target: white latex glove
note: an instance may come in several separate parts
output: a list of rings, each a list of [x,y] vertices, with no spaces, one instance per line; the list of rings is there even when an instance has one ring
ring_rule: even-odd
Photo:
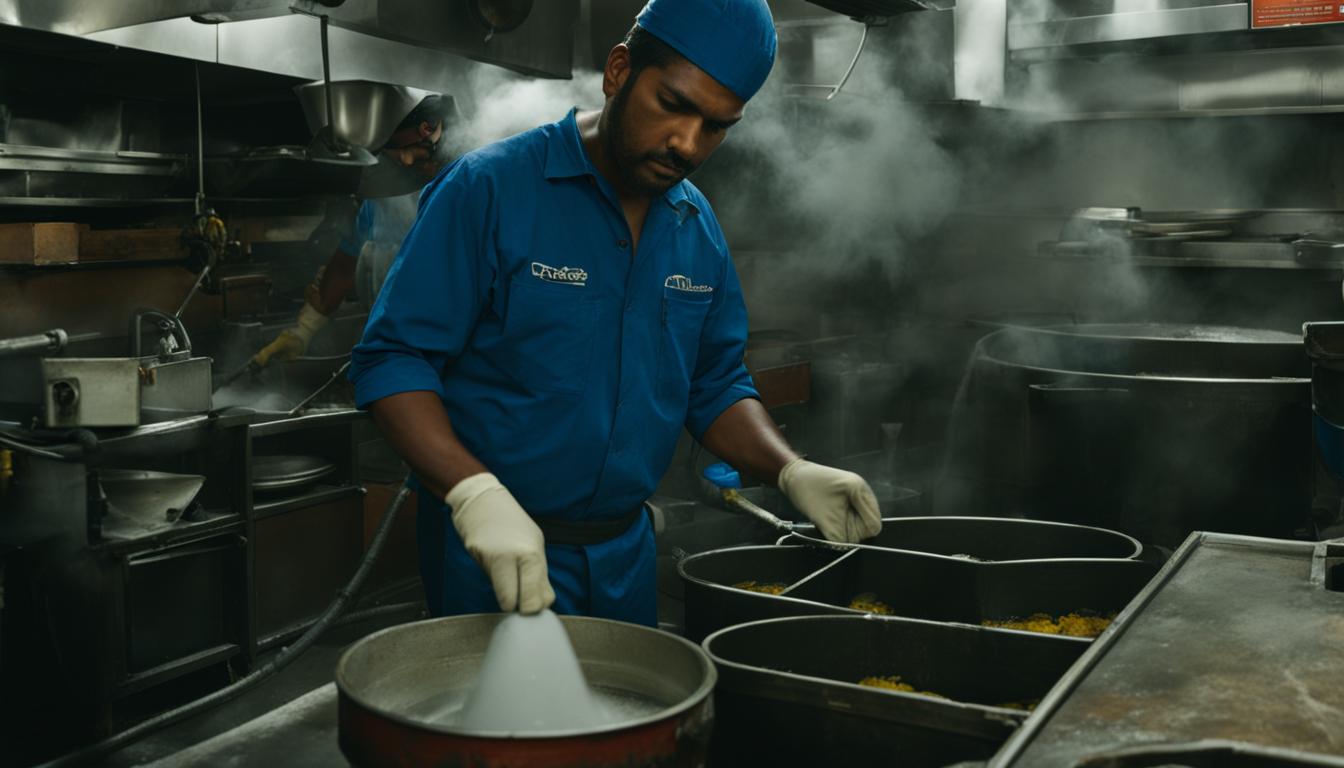
[[[878,503],[872,489],[862,477],[854,473],[809,462],[799,457],[789,462],[780,472],[777,483],[793,505],[817,525],[818,529],[827,540],[852,543],[875,536],[881,529],[881,519]]]
[[[446,494],[445,501],[452,509],[452,520],[467,550],[486,572],[491,582],[501,609],[506,612],[517,610],[525,614],[537,613],[554,602],[555,594],[549,582],[542,532],[505,487],[491,473],[480,473],[460,481]]]

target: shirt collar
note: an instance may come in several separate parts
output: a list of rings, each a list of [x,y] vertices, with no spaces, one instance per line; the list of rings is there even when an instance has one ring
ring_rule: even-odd
[[[544,175],[547,179],[570,178],[588,175],[598,177],[598,171],[591,163],[583,147],[576,120],[577,108],[572,108],[565,118],[555,124],[557,129],[551,132],[547,142]],[[683,179],[661,196],[673,209],[681,209],[684,205],[697,212],[699,207],[691,200],[688,191],[689,183]]]

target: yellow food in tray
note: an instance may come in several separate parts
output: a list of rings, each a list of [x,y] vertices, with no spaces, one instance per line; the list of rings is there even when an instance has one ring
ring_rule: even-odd
[[[784,583],[760,582],[749,580],[732,584],[733,588],[756,592],[765,594],[778,595],[785,591],[789,586]]]
[[[859,680],[858,684],[862,686],[898,691],[914,693],[941,699],[947,698],[939,694],[927,691],[918,691],[911,685],[902,681],[901,676],[870,676]]]
[[[852,609],[880,615],[893,615],[894,611],[890,606],[880,601],[874,593],[870,592],[866,592],[856,596],[850,601],[848,607]]]
[[[1107,616],[1093,616],[1076,613],[1065,614],[1056,618],[1044,613],[1036,613],[1025,619],[991,620],[982,620],[981,625],[988,627],[1021,630],[1041,633],[1093,638],[1099,636],[1112,622],[1114,614]]]

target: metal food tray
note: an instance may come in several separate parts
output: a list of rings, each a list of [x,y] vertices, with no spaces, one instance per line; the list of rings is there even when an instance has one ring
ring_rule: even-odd
[[[712,634],[703,644],[720,672],[715,694],[716,726],[711,749],[717,765],[883,765],[899,754],[901,766],[942,766],[954,761],[987,758],[1027,716],[1027,711],[1004,705],[1025,706],[1042,698],[1089,646],[1086,640],[907,619],[829,616],[775,619],[734,626]],[[860,686],[857,681],[868,676],[892,676],[939,697]]]
[[[768,618],[809,615],[861,615],[865,612],[847,607],[854,596],[869,592],[890,606],[895,616],[978,625],[982,620],[1024,617],[1039,612],[1057,615],[1084,610],[1100,613],[1119,612],[1147,584],[1158,566],[1138,560],[1081,559],[987,562],[896,550],[856,548],[844,552],[812,547],[758,546],[715,550],[687,557],[677,565],[685,584],[686,635],[696,641],[723,627]],[[785,583],[789,585],[779,596],[736,589],[731,585],[746,581]]]
[[[1193,766],[1344,766],[1344,613],[1344,541],[1312,543],[1197,532],[1189,537],[1158,575],[1068,673],[989,765],[996,768],[1012,766],[1050,767],[1168,765]]]

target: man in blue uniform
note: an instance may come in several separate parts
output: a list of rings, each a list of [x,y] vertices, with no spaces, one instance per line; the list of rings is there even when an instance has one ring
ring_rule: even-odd
[[[770,72],[777,42],[765,0],[650,0],[627,39],[610,52],[602,80],[606,103],[600,113],[578,113],[463,156],[431,183],[352,359],[357,403],[369,409],[387,438],[412,467],[421,487],[420,554],[427,599],[434,614],[543,609],[656,624],[654,535],[641,507],[666,469],[683,426],[712,453],[779,488],[829,539],[855,541],[881,529],[876,498],[860,476],[805,461],[789,447],[761,405],[743,363],[748,318],[723,234],[707,200],[685,177],[718,146]]]
[[[284,329],[251,359],[256,368],[265,367],[272,359],[289,360],[305,355],[314,335],[326,325],[330,317],[352,293],[366,309],[373,304],[403,238],[415,219],[421,185],[432,179],[446,162],[445,145],[442,140],[447,129],[446,124],[457,112],[452,97],[432,94],[422,99],[399,123],[381,150],[380,171],[400,172],[402,177],[395,180],[401,189],[414,186],[413,192],[385,197],[369,197],[360,204],[352,230],[342,235],[336,248],[305,291],[305,302],[292,326]]]

